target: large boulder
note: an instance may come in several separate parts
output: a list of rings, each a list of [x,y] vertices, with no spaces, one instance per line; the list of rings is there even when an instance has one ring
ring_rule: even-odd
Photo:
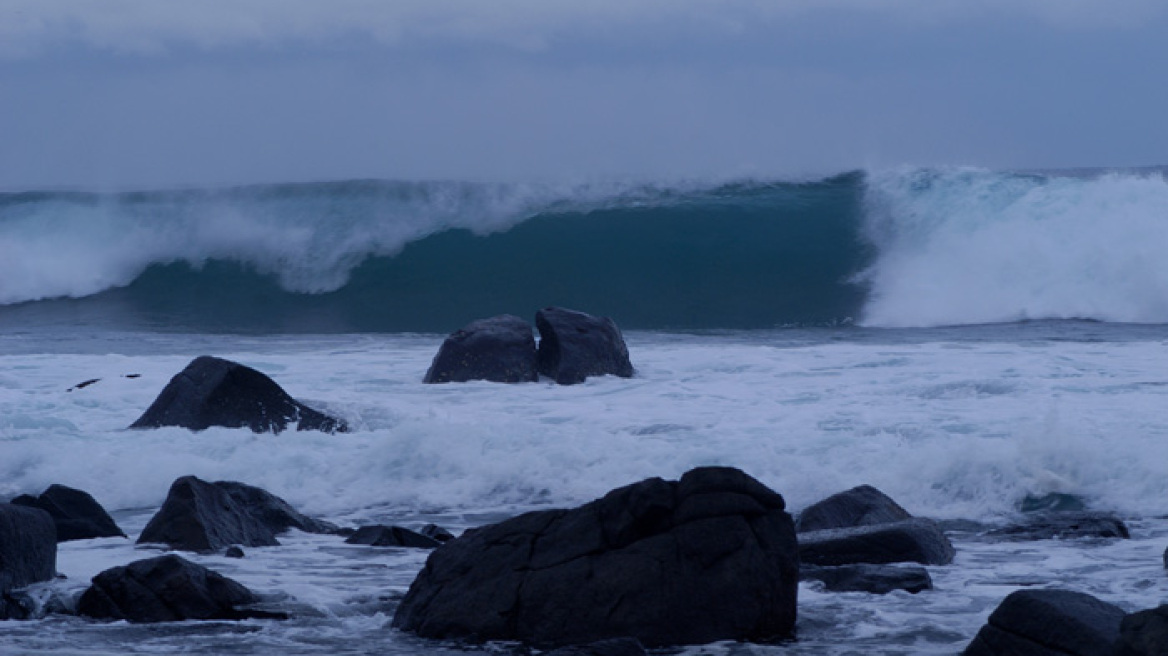
[[[1084,593],[1064,590],[1027,589],[1013,592],[1003,600],[963,653],[964,656],[1096,656],[1112,654],[1120,633],[1120,626],[1125,614],[1122,609]]]
[[[341,532],[335,525],[308,517],[298,512],[282,499],[260,488],[233,481],[206,482],[193,476],[184,476],[173,483],[161,508],[151,519],[139,537],[138,543],[163,543],[174,549],[199,552],[212,552],[232,545],[251,546],[274,546],[279,544],[275,535],[293,528],[307,532],[331,534]]]
[[[798,563],[793,523],[781,496],[735,468],[708,467],[692,470],[673,483],[655,477],[614,491],[577,509],[537,511],[467,532],[435,550],[401,602],[393,626],[427,637],[478,640],[518,640],[539,647],[578,645],[614,638],[633,637],[648,647],[706,643],[719,640],[769,641],[790,636],[795,624]]]
[[[49,514],[43,510],[10,504],[0,504],[0,620],[10,617],[8,602],[4,598],[9,591],[35,583],[52,579],[56,573],[57,540],[55,526]],[[15,613],[11,616],[22,617],[24,613]]]
[[[233,428],[246,427],[255,432],[281,432],[292,422],[297,422],[297,430],[346,431],[345,422],[312,409],[292,398],[270,378],[256,370],[234,362],[210,356],[201,356],[192,361],[184,370],[174,376],[147,410],[130,428],[155,428],[165,426],[178,426],[197,431],[214,426]]]
[[[798,533],[800,559],[804,563],[823,566],[835,566],[859,563],[881,564],[903,562],[913,562],[929,565],[946,565],[955,557],[955,550],[936,522],[920,517],[897,522],[838,529],[828,529]]]
[[[58,542],[83,539],[110,537],[126,537],[125,533],[121,530],[101,505],[89,493],[61,485],[53,484],[37,497],[22,495],[13,499],[11,503],[31,507],[39,508],[49,513],[55,523]]]
[[[634,638],[615,638],[596,642],[585,645],[575,645],[557,648],[543,653],[542,656],[645,656],[646,652],[642,644]]]
[[[513,315],[502,315],[476,321],[453,333],[444,341],[424,378],[425,383],[465,382],[473,380],[482,380],[505,383],[532,382],[539,380],[536,362],[536,344],[531,325],[526,321]]]
[[[1168,605],[1163,605],[1156,608],[1136,612],[1125,616],[1120,625],[1120,634],[1114,656],[1168,656]]]
[[[634,370],[621,332],[611,318],[594,316],[553,306],[537,311],[535,321],[541,337],[537,355],[539,372],[561,384],[577,384],[592,376],[613,375],[627,378],[633,376]]]
[[[907,511],[878,489],[869,485],[861,485],[846,491],[835,494],[806,508],[796,519],[796,531],[800,532],[861,526],[902,521],[912,517]]]
[[[93,578],[91,587],[82,594],[78,604],[78,614],[96,619],[121,620],[138,623],[166,622],[188,620],[235,620],[251,618],[285,618],[283,614],[242,609],[238,606],[258,602],[257,596],[241,584],[204,567],[190,562],[176,555],[164,555],[113,568],[102,572]]]

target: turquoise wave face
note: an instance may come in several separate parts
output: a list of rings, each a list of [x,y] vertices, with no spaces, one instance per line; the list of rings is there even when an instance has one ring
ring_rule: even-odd
[[[857,315],[865,298],[863,289],[849,280],[870,262],[870,252],[859,237],[864,176],[854,173],[810,183],[737,184],[694,190],[635,187],[616,194],[580,193],[565,197],[463,185],[413,186],[403,183],[345,183],[267,188],[221,194],[162,194],[122,198],[113,213],[121,221],[152,234],[138,241],[151,249],[177,240],[181,247],[149,261],[127,283],[78,298],[19,303],[0,308],[0,322],[82,321],[97,325],[240,332],[450,331],[476,318],[502,313],[530,316],[541,306],[560,305],[614,317],[623,327],[647,329],[732,329],[842,323]],[[64,202],[60,197],[30,200],[31,205]],[[222,234],[207,236],[204,221],[218,227]]]

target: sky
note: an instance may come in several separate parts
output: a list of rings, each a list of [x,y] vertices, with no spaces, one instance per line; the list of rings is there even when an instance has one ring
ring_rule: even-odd
[[[169,187],[358,178],[530,181],[626,178],[673,179],[801,177],[861,168],[954,165],[1010,169],[1168,165],[1168,2],[1151,0],[269,0],[0,0],[0,189]]]

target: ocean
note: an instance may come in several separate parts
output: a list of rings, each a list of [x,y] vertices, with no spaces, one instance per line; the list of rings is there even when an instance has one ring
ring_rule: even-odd
[[[779,645],[720,643],[681,649],[684,654],[956,654],[962,650],[1004,596],[1024,586],[1083,590],[1132,611],[1168,602],[1168,456],[1168,169],[1006,172],[964,168],[904,169],[791,180],[596,182],[575,185],[366,181],[122,192],[16,190],[0,193],[0,500],[62,483],[94,494],[132,538],[144,527],[178,476],[240,481],[271,490],[302,511],[341,524],[394,523],[414,529],[433,521],[456,532],[535,509],[576,505],[648,476],[674,479],[693,466],[736,465],[783,495],[792,511],[857,484],[874,484],[914,514],[943,521],[959,553],[952,565],[929,568],[936,589],[918,594],[827,593],[816,583],[801,583],[797,640]],[[248,549],[246,559],[190,555],[257,591],[292,620],[147,625],[101,624],[61,615],[0,624],[0,654],[377,654],[512,653],[513,645],[470,646],[424,640],[389,628],[395,607],[426,558],[426,552],[345,545],[336,537],[290,533],[278,547]],[[637,376],[592,378],[582,385],[472,383],[425,385],[420,382],[445,335],[472,320],[506,312],[529,318],[549,304],[612,317],[624,331]],[[352,433],[126,430],[176,372],[203,353],[231,359],[266,372],[298,400],[347,420]],[[1127,522],[1133,539],[1012,542],[987,539],[984,530],[1018,521],[1023,500],[1054,493],[1074,495],[1092,509],[1116,513]],[[78,595],[98,571],[160,553],[121,538],[62,543],[56,580],[42,594]]]

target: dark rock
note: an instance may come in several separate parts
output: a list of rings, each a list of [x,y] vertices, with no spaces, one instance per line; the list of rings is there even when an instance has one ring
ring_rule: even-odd
[[[1047,512],[1084,511],[1088,508],[1081,498],[1074,495],[1059,493],[1051,493],[1041,496],[1026,495],[1019,504],[1019,510],[1024,513]]]
[[[0,594],[38,582],[52,579],[55,575],[57,548],[56,530],[51,515],[40,509],[8,504],[0,504]]]
[[[267,376],[253,369],[234,362],[209,356],[201,356],[192,361],[183,371],[174,376],[147,410],[130,428],[155,428],[165,426],[178,426],[197,431],[213,426],[233,428],[247,427],[256,432],[281,432],[291,422],[298,422],[297,430],[344,431],[348,429],[343,422],[312,409],[296,401]]]
[[[441,545],[439,541],[408,529],[396,526],[373,525],[361,527],[351,536],[344,541],[348,544],[355,544],[385,547],[405,547],[429,549],[434,549]]]
[[[798,564],[794,529],[782,497],[736,469],[710,467],[691,470],[676,483],[654,478],[621,488],[577,509],[537,511],[467,532],[434,551],[397,609],[393,626],[427,637],[478,640],[518,640],[540,647],[580,645],[613,638],[634,637],[650,647],[729,640],[770,641],[790,636],[795,624]]]
[[[218,485],[205,482],[193,476],[184,476],[174,482],[163,505],[146,526],[137,543],[164,543],[174,549],[201,552],[212,552],[236,544],[244,546],[273,546],[278,544],[272,529],[254,516],[227,491]]]
[[[94,618],[142,623],[190,620],[235,620],[251,618],[287,618],[281,614],[239,609],[238,606],[258,602],[256,595],[238,582],[175,555],[164,555],[105,570],[93,578],[93,585],[82,594],[78,607],[79,614]]]
[[[798,535],[800,561],[813,565],[832,566],[860,563],[880,564],[902,562],[915,562],[928,565],[943,565],[951,562],[955,554],[953,546],[935,522],[921,517],[897,522],[857,527],[803,532]]]
[[[241,559],[245,557],[245,553],[238,545],[234,545],[227,548],[224,553],[224,556],[230,558]]]
[[[88,493],[61,485],[54,484],[38,497],[23,495],[12,500],[13,504],[39,508],[49,513],[55,523],[58,542],[82,539],[126,536],[97,501]]]
[[[646,650],[636,638],[616,638],[596,642],[585,645],[576,645],[564,647],[545,652],[541,656],[645,656]]]
[[[962,654],[966,656],[1098,656],[1111,654],[1119,637],[1120,625],[1125,613],[1121,609],[1087,594],[1063,590],[1044,590],[1026,589],[1014,592],[1005,598]]]
[[[1118,642],[1114,656],[1168,656],[1168,605],[1163,605],[1156,608],[1136,612],[1125,616],[1121,621]]]
[[[504,383],[533,382],[538,380],[536,361],[536,345],[531,325],[521,318],[511,315],[502,315],[476,321],[453,333],[443,342],[424,379],[424,383],[464,382],[472,380],[484,380]]]
[[[909,513],[881,491],[869,485],[863,485],[835,494],[806,508],[796,519],[796,528],[797,532],[844,528],[902,521],[912,517]]]
[[[1052,539],[1100,538],[1129,538],[1130,534],[1125,524],[1118,518],[1111,514],[1096,512],[1067,512],[1038,513],[1028,518],[1025,523],[988,531],[987,536],[1005,538],[1011,540],[1026,541]]]
[[[426,524],[419,532],[423,535],[431,538],[440,542],[446,542],[456,538],[453,534],[444,528],[434,524]]]
[[[260,488],[233,481],[219,481],[212,484],[226,492],[253,517],[265,525],[274,533],[279,534],[291,529],[297,529],[308,533],[325,534],[336,534],[340,529],[334,524],[309,517],[295,510],[292,506],[282,499]]]
[[[233,481],[206,482],[191,475],[175,480],[164,504],[148,524],[138,539],[138,543],[164,543],[175,549],[202,552],[212,552],[231,545],[254,546],[274,546],[279,544],[275,536],[292,528],[312,533],[337,534],[343,532],[333,524],[308,517],[298,512],[282,499],[260,488]]]
[[[812,580],[822,582],[827,590],[834,592],[865,592],[875,594],[886,594],[896,590],[901,590],[912,593],[933,589],[932,581],[926,569],[919,566],[910,566],[855,564],[831,567],[822,567],[810,565],[801,565],[800,576],[801,580]]]
[[[550,307],[537,311],[535,319],[541,338],[537,355],[539,373],[549,377],[559,384],[578,384],[591,376],[614,375],[627,378],[633,376],[634,372],[624,340],[615,323],[608,317],[596,317],[580,312],[560,308]]]

